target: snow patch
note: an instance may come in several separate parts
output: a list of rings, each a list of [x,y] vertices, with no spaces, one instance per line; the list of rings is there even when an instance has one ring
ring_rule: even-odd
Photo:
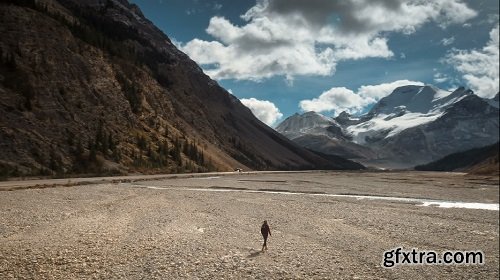
[[[440,89],[437,89],[437,91],[435,95],[434,96],[433,102],[435,102],[437,100],[444,98],[448,96],[453,92],[451,91],[444,90]]]
[[[456,208],[473,209],[486,210],[499,211],[499,204],[495,203],[487,203],[469,202],[453,201],[426,199],[419,198],[399,197],[369,195],[360,195],[338,194],[314,193],[292,192],[287,191],[257,190],[233,189],[218,189],[196,188],[181,188],[159,187],[151,186],[135,185],[135,187],[153,189],[157,189],[183,191],[217,192],[232,192],[255,193],[291,195],[317,196],[347,198],[353,198],[359,200],[367,199],[368,200],[377,200],[399,202],[419,204],[417,206],[435,206],[443,208]]]
[[[409,113],[396,117],[392,114],[386,115],[382,114],[366,122],[356,125],[348,127],[347,132],[353,137],[353,141],[358,144],[365,144],[367,138],[386,138],[391,137],[409,128],[417,126],[434,121],[444,114],[441,112],[435,112],[430,114],[414,113]]]
[[[475,209],[488,210],[499,211],[499,204],[485,203],[476,203],[462,202],[440,201],[426,201],[420,206],[436,206],[442,208],[456,208]]]

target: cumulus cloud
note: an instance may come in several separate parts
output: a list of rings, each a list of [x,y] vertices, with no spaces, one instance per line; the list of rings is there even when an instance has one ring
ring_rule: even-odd
[[[471,89],[480,96],[490,98],[496,95],[499,91],[499,26],[497,22],[495,29],[494,27],[490,33],[490,39],[482,49],[476,50],[452,50],[446,57],[444,61],[448,63],[461,73],[463,78]]]
[[[423,83],[415,81],[405,80],[400,80],[389,83],[385,83],[377,85],[368,85],[362,86],[355,92],[344,87],[335,87],[323,93],[318,97],[310,100],[304,100],[300,101],[299,106],[302,110],[319,112],[332,111],[338,113],[345,111],[351,114],[359,113],[367,106],[374,103],[393,92],[398,87],[408,85],[424,85]]]
[[[403,80],[397,80],[397,81],[375,85],[367,85],[361,86],[358,90],[358,94],[365,98],[370,99],[372,103],[379,101],[382,98],[388,95],[393,92],[397,88],[402,86],[411,85],[415,85],[422,86],[425,84],[419,81]]]
[[[270,126],[276,123],[279,119],[283,117],[283,115],[275,105],[275,104],[269,101],[264,100],[260,100],[253,98],[248,99],[240,99],[241,102],[252,111],[255,116],[260,120]]]
[[[244,27],[233,26],[227,19],[220,17],[213,17],[210,22],[207,32],[219,40],[210,42],[194,39],[181,48],[185,52],[198,63],[206,65],[205,72],[213,78],[218,79],[234,78],[239,79],[258,80],[278,75],[286,76],[289,81],[293,75],[305,75],[309,74],[328,75],[332,73],[335,66],[332,49],[328,48],[318,51],[315,47],[312,39],[305,38],[301,41],[297,38],[291,38],[299,34],[291,34],[285,22],[272,22],[266,19],[255,22]]]
[[[181,50],[203,66],[208,75],[216,79],[235,79],[258,80],[275,76],[283,76],[290,80],[297,75],[333,75],[338,61],[374,57],[388,58],[394,55],[388,45],[388,33],[393,32],[411,34],[427,22],[434,22],[443,27],[458,23],[462,24],[478,14],[460,0],[361,0],[353,1],[309,0],[258,0],[256,4],[240,17],[246,22],[241,26],[235,25],[225,18],[216,16],[212,18],[206,30],[215,40],[209,41],[195,39],[182,46]]]
[[[299,105],[302,110],[307,111],[323,112],[326,111],[333,111],[337,112],[346,111],[350,113],[354,113],[361,110],[362,108],[370,103],[369,100],[363,98],[359,95],[355,93],[351,90],[344,87],[335,87],[323,93],[317,98],[310,100],[304,100],[300,101]]]

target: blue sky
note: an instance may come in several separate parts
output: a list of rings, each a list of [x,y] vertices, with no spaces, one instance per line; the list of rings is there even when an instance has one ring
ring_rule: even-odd
[[[490,98],[498,92],[498,38],[499,4],[497,0],[469,1],[453,0],[427,1],[373,0],[367,1],[295,0],[130,0],[140,7],[146,17],[155,24],[222,86],[239,98],[262,120],[272,126],[294,113],[314,110],[333,117],[343,111],[360,115],[396,87],[405,84],[432,84],[446,91],[460,86],[472,88],[478,95]]]

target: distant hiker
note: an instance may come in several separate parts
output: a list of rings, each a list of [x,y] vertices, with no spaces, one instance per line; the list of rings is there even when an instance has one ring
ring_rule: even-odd
[[[265,220],[262,225],[261,228],[261,233],[264,239],[264,243],[262,249],[262,251],[267,250],[267,241],[268,235],[271,236],[272,236],[271,233],[270,228],[266,220]]]

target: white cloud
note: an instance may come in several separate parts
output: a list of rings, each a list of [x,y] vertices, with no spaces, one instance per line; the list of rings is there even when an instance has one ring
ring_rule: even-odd
[[[403,80],[399,80],[394,82],[375,85],[368,85],[362,86],[355,92],[344,87],[335,87],[323,93],[317,98],[310,100],[304,100],[300,101],[299,106],[302,110],[307,111],[323,112],[328,111],[333,111],[338,114],[343,111],[353,114],[361,112],[366,106],[374,103],[393,92],[398,87],[408,85],[424,85],[423,83],[415,81]]]
[[[478,95],[480,96],[489,98],[495,96],[499,89],[499,26],[497,22],[495,29],[494,27],[490,33],[490,39],[482,49],[478,50],[452,50],[446,57],[444,61],[452,65],[455,69],[461,73],[463,78],[471,89]]]
[[[329,48],[319,51],[315,47],[312,40],[305,38],[303,42],[297,41],[292,37],[301,34],[291,34],[285,22],[272,22],[264,19],[243,27],[234,26],[225,18],[213,17],[206,31],[220,41],[209,42],[196,39],[189,42],[181,48],[185,52],[193,59],[201,64],[211,64],[215,67],[205,67],[205,72],[213,78],[218,79],[225,79],[232,78],[239,79],[258,80],[278,75],[286,76],[289,81],[293,75],[306,75],[310,74],[323,75],[329,75],[333,73],[335,62],[333,58],[333,51]]]
[[[332,111],[338,112],[345,111],[352,113],[359,111],[365,106],[371,102],[368,100],[363,98],[359,95],[355,93],[351,90],[344,87],[335,87],[323,93],[317,98],[310,100],[304,100],[300,101],[299,105],[302,110],[307,111],[313,111],[317,112]]]
[[[437,84],[445,82],[449,80],[448,76],[439,72],[438,72],[434,74],[434,82],[439,83]]]
[[[276,121],[283,117],[283,115],[275,105],[275,104],[269,101],[264,100],[260,100],[253,98],[248,99],[240,99],[241,102],[252,111],[253,114],[260,120],[270,126],[276,123]]]
[[[172,43],[175,47],[180,48],[182,47],[182,42],[178,41],[176,38],[172,37],[170,39]]]
[[[453,36],[449,38],[443,38],[440,42],[443,46],[447,46],[452,44],[455,40],[455,37]]]
[[[297,75],[316,75],[325,76],[334,74],[338,61],[374,57],[388,58],[394,55],[388,45],[389,32],[412,33],[428,22],[434,22],[444,27],[450,24],[463,23],[477,14],[459,0],[443,0],[439,1],[423,0],[361,0],[353,1],[311,0],[307,1],[293,0],[258,0],[255,6],[248,10],[242,17],[247,23],[239,27],[222,17],[213,17],[206,30],[215,40],[211,42],[195,39],[182,46],[181,50],[203,66],[206,73],[215,79],[236,79],[259,80],[275,76],[283,76],[290,80]]]
[[[397,88],[402,86],[411,85],[425,85],[421,82],[408,80],[397,80],[397,81],[375,85],[371,85],[361,86],[358,90],[358,92],[362,97],[372,99],[373,103],[388,95]]]

